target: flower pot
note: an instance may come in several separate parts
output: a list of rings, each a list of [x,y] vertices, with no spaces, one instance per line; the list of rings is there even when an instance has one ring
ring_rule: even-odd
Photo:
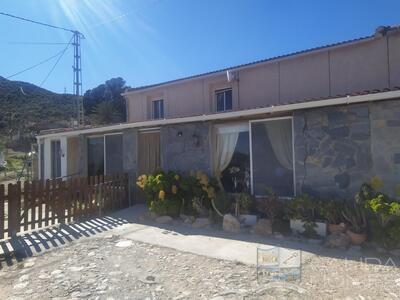
[[[290,227],[292,231],[298,234],[304,233],[305,229],[304,226],[305,222],[301,220],[297,219],[290,219]],[[326,237],[327,228],[327,224],[324,222],[315,222],[316,226],[314,229],[318,236],[322,237]]]
[[[328,231],[332,234],[344,233],[346,230],[346,225],[343,223],[339,223],[341,224],[328,224]]]
[[[367,234],[365,233],[356,233],[348,229],[347,229],[346,233],[350,238],[352,244],[355,245],[360,245],[365,242],[367,238]]]

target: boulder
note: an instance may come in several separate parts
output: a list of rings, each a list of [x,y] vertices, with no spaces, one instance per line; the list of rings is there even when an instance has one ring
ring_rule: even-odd
[[[343,233],[335,233],[330,235],[325,239],[324,246],[328,248],[340,248],[347,249],[349,246],[351,241],[350,240],[349,236]]]
[[[213,223],[212,222],[209,218],[197,218],[192,225],[193,228],[203,228]]]
[[[180,214],[180,218],[183,222],[187,224],[191,224],[195,221],[195,217],[186,215],[184,214]]]
[[[155,222],[159,223],[160,224],[168,224],[172,222],[174,220],[169,216],[159,216],[161,217],[157,217],[155,220]]]
[[[235,233],[239,233],[240,231],[240,222],[235,217],[230,214],[225,214],[223,220],[223,230],[228,232]]]
[[[272,235],[273,231],[272,230],[272,221],[269,219],[259,219],[257,223],[253,227],[251,231],[251,233],[259,235],[264,236]]]
[[[254,226],[257,222],[257,216],[255,215],[244,214],[239,216],[239,219],[241,223],[247,226]]]

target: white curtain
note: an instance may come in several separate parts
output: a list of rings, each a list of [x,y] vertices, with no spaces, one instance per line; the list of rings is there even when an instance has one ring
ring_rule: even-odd
[[[220,133],[216,134],[216,147],[214,167],[215,167],[215,174],[219,177],[222,172],[229,164],[232,158],[237,142],[239,136],[239,132],[231,132],[227,133]]]
[[[265,123],[265,125],[270,141],[272,148],[277,159],[283,168],[290,170],[294,169],[293,168],[293,163],[292,140],[292,125],[290,120],[284,120],[279,121],[270,121]]]

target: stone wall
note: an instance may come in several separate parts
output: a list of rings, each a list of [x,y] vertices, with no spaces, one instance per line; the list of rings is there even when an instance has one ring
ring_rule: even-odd
[[[373,165],[372,174],[375,178],[383,184],[382,189],[385,193],[392,195],[400,196],[400,103],[399,99],[394,101],[387,101],[371,104],[371,112],[370,116],[371,124],[371,145]]]
[[[382,187],[379,189],[392,196],[400,196],[400,100],[391,100],[359,104],[347,105],[306,110],[294,113],[294,126],[296,186],[298,194],[304,192],[323,197],[335,197],[346,198],[353,197],[362,183],[373,181]]]
[[[369,180],[372,166],[371,155],[371,137],[369,115],[370,111],[368,103],[335,107],[330,107],[294,112],[294,125],[296,188],[298,193],[307,193],[322,197],[338,197],[342,198],[351,197],[358,189],[362,183]]]
[[[161,129],[161,165],[164,170],[170,170],[187,172],[193,170],[201,170],[210,174],[212,169],[211,164],[211,155],[210,151],[211,147],[210,137],[211,125],[207,123],[190,123],[184,124],[163,126]]]

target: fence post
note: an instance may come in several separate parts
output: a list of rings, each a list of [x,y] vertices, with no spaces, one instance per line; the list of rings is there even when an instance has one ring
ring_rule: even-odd
[[[21,231],[19,227],[20,221],[21,199],[21,184],[22,183],[18,182],[15,184],[11,184],[11,182],[8,186],[8,235],[11,236],[15,236],[17,232]]]
[[[4,239],[4,231],[5,213],[5,187],[2,183],[0,186],[0,239]]]
[[[96,203],[99,207],[99,217],[102,217],[103,215],[103,205],[102,188],[102,183],[99,183],[96,187]]]

